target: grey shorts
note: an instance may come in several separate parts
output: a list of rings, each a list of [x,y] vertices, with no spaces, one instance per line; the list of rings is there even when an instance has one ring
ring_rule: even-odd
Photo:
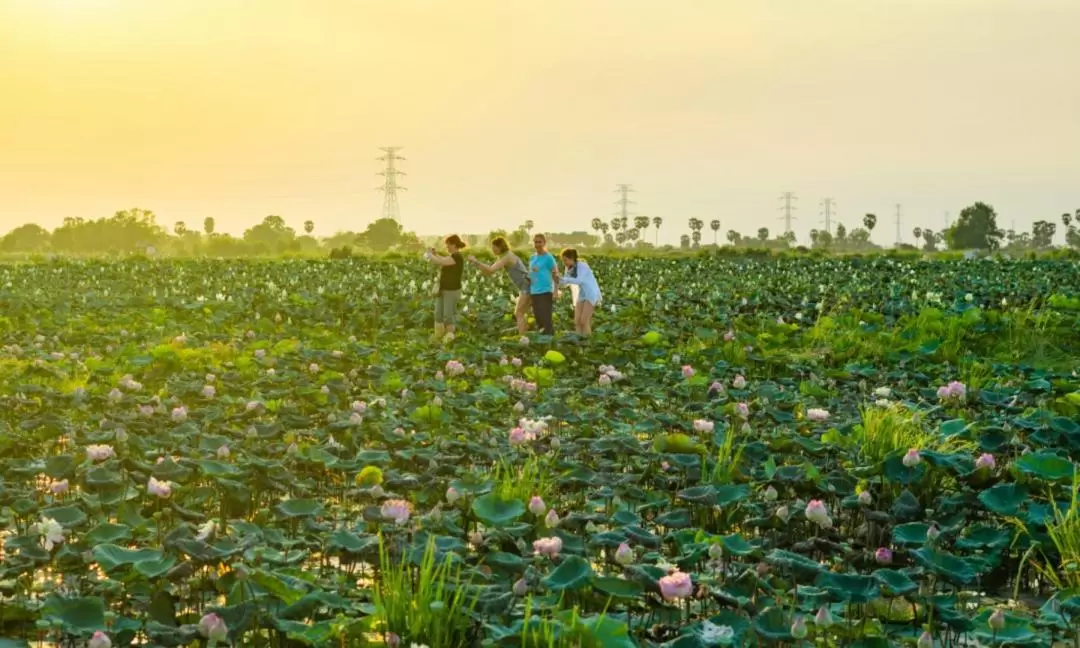
[[[457,308],[457,303],[461,294],[460,290],[452,291],[441,291],[435,297],[435,310],[434,319],[435,323],[452,325],[456,322]]]

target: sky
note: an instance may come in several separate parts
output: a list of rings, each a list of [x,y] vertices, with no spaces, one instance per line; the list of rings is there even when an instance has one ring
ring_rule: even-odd
[[[532,220],[540,230],[588,229],[591,218],[615,216],[616,183],[634,185],[632,214],[662,217],[661,241],[676,242],[691,218],[721,221],[721,231],[783,230],[780,193],[797,194],[794,230],[801,240],[823,221],[821,199],[835,199],[835,222],[854,228],[868,211],[879,215],[874,241],[894,243],[896,204],[901,204],[901,236],[910,243],[914,226],[938,230],[968,204],[983,200],[998,209],[999,225],[1021,229],[1080,207],[1080,37],[1080,0],[349,0],[0,0],[0,233],[28,221],[54,227],[69,215],[95,219],[129,207],[152,209],[166,226],[181,220],[196,230],[211,215],[219,230],[238,234],[273,213],[299,229],[310,218],[320,235],[363,228],[381,215],[379,146],[403,146],[401,216],[404,227],[422,234],[479,233]]]

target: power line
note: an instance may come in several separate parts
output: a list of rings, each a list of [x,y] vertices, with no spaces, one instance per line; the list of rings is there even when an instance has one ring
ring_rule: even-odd
[[[403,147],[379,147],[386,154],[375,159],[386,162],[385,170],[376,174],[385,177],[383,186],[375,188],[384,192],[383,218],[399,221],[400,217],[397,190],[408,190],[397,184],[397,176],[406,174],[396,168],[395,162],[406,160],[395,153]]]
[[[792,203],[797,200],[797,196],[791,191],[783,193],[779,198],[784,201],[784,205],[779,208],[785,212],[783,217],[785,224],[785,234],[792,232],[792,221],[798,219],[792,216],[792,211],[797,208]]]
[[[822,205],[824,218],[825,230],[831,233],[831,219],[833,215],[833,209],[835,202],[833,198],[825,197],[820,204]]]
[[[618,184],[615,192],[620,194],[620,198],[614,203],[619,206],[619,216],[624,222],[628,219],[629,213],[629,206],[636,203],[633,201],[629,200],[628,194],[634,191],[630,184]]]

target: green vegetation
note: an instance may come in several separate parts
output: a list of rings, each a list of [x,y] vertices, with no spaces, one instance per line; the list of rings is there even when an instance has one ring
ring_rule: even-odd
[[[680,257],[589,256],[606,294],[592,338],[520,339],[511,318],[513,291],[506,278],[467,275],[457,338],[430,340],[432,269],[417,258],[230,260],[144,258],[0,264],[0,636],[9,644],[110,645],[365,646],[734,646],[847,646],[936,645],[1073,645],[1080,625],[1080,509],[1075,461],[1080,451],[1080,265],[1057,259],[944,260],[939,258],[685,255]],[[555,324],[567,329],[570,303],[561,302]]]

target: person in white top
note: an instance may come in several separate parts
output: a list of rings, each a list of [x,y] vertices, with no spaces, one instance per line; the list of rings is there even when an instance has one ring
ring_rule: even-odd
[[[586,262],[579,259],[577,251],[572,248],[567,248],[560,254],[566,271],[559,283],[571,286],[571,293],[574,299],[575,321],[575,330],[579,335],[586,336],[591,335],[591,320],[596,308],[599,304],[602,296],[598,282],[594,273]]]

